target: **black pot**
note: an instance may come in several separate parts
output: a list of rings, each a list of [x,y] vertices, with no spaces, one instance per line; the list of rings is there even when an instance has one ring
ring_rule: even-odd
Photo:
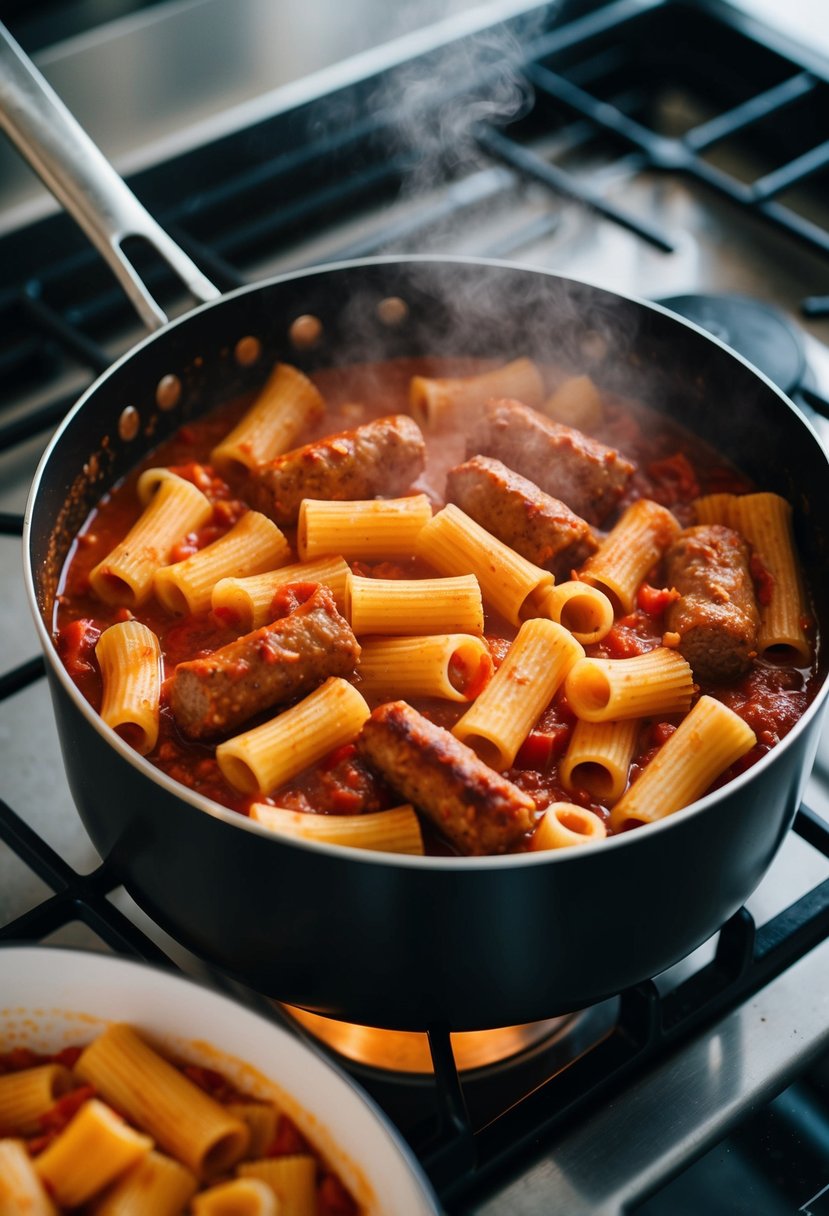
[[[828,687],[825,680],[805,715],[783,741],[745,774],[686,810],[595,847],[551,853],[479,858],[396,857],[286,840],[172,782],[106,728],[69,679],[55,650],[49,627],[57,579],[73,535],[101,494],[180,422],[262,381],[275,359],[286,359],[308,370],[338,363],[420,354],[528,356],[590,372],[603,388],[624,391],[680,421],[732,460],[762,488],[778,492],[794,504],[799,551],[813,590],[821,589],[829,552],[829,463],[813,431],[787,399],[749,365],[697,328],[656,307],[547,273],[495,263],[411,258],[351,263],[279,278],[207,304],[161,330],[122,359],[87,392],[58,431],[38,469],[26,515],[27,581],[48,669],[67,772],[82,819],[100,854],[111,861],[136,902],[181,943],[268,995],[331,1016],[384,1027],[419,1029],[437,1023],[464,1030],[527,1022],[580,1008],[663,970],[709,937],[752,893],[789,828],[815,752]],[[298,353],[288,339],[292,320],[308,312],[323,321],[323,339],[312,352]],[[183,385],[179,403],[167,413],[156,406],[158,382],[171,374]],[[392,295],[406,301],[409,315],[394,328],[379,320],[377,305]],[[232,352],[245,335],[260,339],[264,354],[253,367],[240,367]],[[142,424],[133,440],[118,438],[124,407],[137,409]]]

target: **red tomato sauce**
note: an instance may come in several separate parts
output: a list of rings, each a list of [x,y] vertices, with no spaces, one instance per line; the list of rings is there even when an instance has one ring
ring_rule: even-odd
[[[184,557],[223,535],[246,509],[243,484],[227,484],[209,466],[209,453],[251,403],[249,398],[233,402],[181,428],[104,498],[85,524],[68,557],[54,614],[58,648],[73,680],[95,709],[100,707],[102,689],[93,650],[101,631],[123,617],[126,610],[103,604],[90,594],[89,573],[119,542],[141,513],[134,487],[141,470],[165,464],[196,484],[213,503],[213,516],[205,527],[181,541],[173,560]],[[630,400],[604,396],[605,423],[590,434],[632,459],[637,466],[617,511],[603,526],[608,531],[628,503],[645,496],[669,507],[683,527],[695,523],[692,499],[714,492],[746,493],[756,488],[706,444],[671,421]],[[214,746],[191,742],[180,735],[163,695],[159,741],[147,759],[178,782],[244,815],[254,801],[325,814],[359,814],[389,808],[401,801],[351,750],[341,750],[281,789],[249,799],[227,784],[214,758]],[[328,405],[326,416],[302,438],[303,443],[389,414],[408,412],[408,386],[412,375],[464,376],[484,369],[480,361],[403,359],[383,363],[325,370],[312,376]],[[735,684],[699,685],[699,691],[717,697],[748,721],[758,735],[758,746],[717,780],[718,787],[756,760],[788,732],[807,707],[817,688],[815,667],[776,666],[755,659],[751,672]],[[574,721],[560,692],[531,732],[505,776],[532,795],[540,812],[553,801],[575,801],[607,819],[608,810],[591,800],[586,790],[563,790],[556,766],[568,743]],[[159,636],[167,677],[182,660],[204,656],[235,639],[239,632],[226,613],[174,618],[151,597],[136,614]],[[656,567],[640,590],[634,610],[618,620],[603,641],[585,647],[586,654],[617,659],[640,655],[662,644],[664,611],[677,593],[664,586],[662,568]],[[446,429],[427,435],[426,469],[411,490],[426,493],[436,509],[442,506],[447,469],[465,459],[465,434]],[[393,562],[351,562],[355,574],[384,578],[428,576],[435,573],[405,553]],[[634,776],[647,764],[678,720],[644,723],[631,771]],[[493,612],[486,613],[486,639],[496,669],[517,631]],[[468,704],[434,700],[411,702],[437,724],[451,729]],[[454,851],[424,822],[427,852],[445,853]],[[759,602],[768,594],[768,574],[756,562],[752,570]],[[454,672],[457,688],[479,686],[486,672]],[[274,619],[291,608],[290,594],[276,597]],[[272,715],[265,714],[246,723],[248,728]]]

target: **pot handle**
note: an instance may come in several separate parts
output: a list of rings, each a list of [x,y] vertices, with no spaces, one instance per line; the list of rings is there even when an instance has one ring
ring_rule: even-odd
[[[205,302],[218,298],[220,292],[147,212],[23,51],[0,22],[0,124],[57,199],[66,208],[108,262],[143,322],[153,331],[167,323],[167,317],[148,290],[121,246],[126,237],[140,237],[150,242],[198,301]]]

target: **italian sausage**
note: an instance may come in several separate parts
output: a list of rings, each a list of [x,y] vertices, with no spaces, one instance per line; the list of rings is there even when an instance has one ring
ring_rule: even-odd
[[[379,495],[394,496],[408,489],[423,469],[425,460],[425,445],[422,433],[416,423],[406,415],[394,415],[373,421],[355,429],[331,435],[284,454],[251,473],[250,481],[252,497],[259,509],[277,523],[283,525],[296,523],[302,499],[307,498],[342,501],[372,498]]]
[[[482,762],[473,751],[447,731],[428,720],[402,700],[379,706],[365,723],[356,742],[358,753],[406,800],[417,806],[462,853],[469,855],[500,854],[520,844],[534,826],[534,800]]]
[[[566,577],[573,565],[578,565],[598,547],[589,525],[562,502],[546,493],[533,483],[497,460],[484,456],[476,456],[450,470],[447,476],[446,497],[493,535],[538,566],[552,565],[557,573]]]
[[[293,587],[299,597],[310,592],[307,599],[286,616],[240,638],[205,657],[178,663],[169,685],[169,701],[176,721],[183,734],[192,739],[202,739],[229,732],[260,711],[304,696],[330,676],[347,676],[353,671],[361,649],[347,621],[338,613],[332,592],[323,585],[300,584]]]
[[[517,401],[505,398],[490,401],[467,445],[467,456],[480,455],[495,457],[537,485],[541,490],[559,499],[584,520],[593,525],[600,525],[618,503],[635,466],[620,453],[575,429],[555,422]]]
[[[749,564],[748,545],[739,533],[722,525],[700,525],[683,531],[666,554],[667,582],[680,592],[680,598],[668,607],[665,620],[666,628],[680,636],[679,649],[690,665],[697,679],[714,682],[734,679],[746,671],[756,650],[759,616]]]

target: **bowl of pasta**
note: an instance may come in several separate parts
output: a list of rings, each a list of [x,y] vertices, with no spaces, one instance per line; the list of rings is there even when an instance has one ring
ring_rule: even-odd
[[[47,1216],[79,1208],[101,1216],[116,1212],[158,1216],[245,1211],[253,1216],[273,1216],[280,1211],[314,1212],[318,1216],[378,1216],[403,1211],[431,1216],[439,1211],[419,1167],[388,1121],[352,1081],[283,1029],[220,995],[172,973],[117,957],[53,948],[11,946],[0,951],[4,987],[0,999],[0,1211]]]

